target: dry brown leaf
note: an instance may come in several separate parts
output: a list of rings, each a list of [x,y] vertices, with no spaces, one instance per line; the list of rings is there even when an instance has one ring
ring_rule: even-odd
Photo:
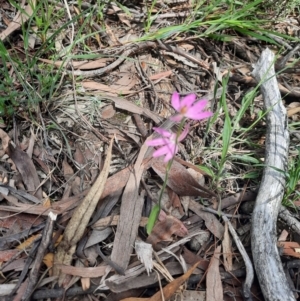
[[[151,297],[149,298],[129,298],[123,299],[120,301],[166,301],[170,299],[176,292],[184,282],[188,280],[188,279],[196,268],[197,268],[198,263],[197,263],[191,267],[186,273],[165,286],[162,290],[163,291],[159,291]]]
[[[109,22],[105,22],[105,30],[107,35],[110,39],[112,43],[110,43],[110,45],[111,47],[120,45],[121,44],[118,40],[118,39],[115,34],[113,30],[110,27],[108,23]]]
[[[167,190],[170,204],[173,208],[177,208],[178,209],[181,216],[185,215],[184,214],[183,208],[179,197],[178,196],[171,188],[170,190],[167,186]]]
[[[84,88],[87,89],[94,90],[98,90],[110,93],[113,95],[111,96],[116,96],[120,94],[121,93],[125,95],[128,94],[134,93],[134,91],[126,89],[126,87],[124,90],[124,87],[118,87],[114,88],[111,86],[105,85],[97,82],[91,81],[87,81],[81,83]]]
[[[300,105],[299,107],[295,107],[295,108],[288,109],[287,114],[288,117],[290,117],[295,114],[299,112],[300,112]]]
[[[46,208],[42,205],[38,205],[24,204],[20,203],[19,202],[18,207],[8,206],[0,206],[0,211],[9,211],[13,212],[20,213],[24,212],[36,215],[41,215],[45,216],[49,214],[50,210],[51,211],[56,214],[60,214],[60,212],[56,210],[50,208]]]
[[[232,266],[233,262],[231,246],[231,241],[228,230],[228,222],[225,222],[224,233],[224,237],[222,241],[223,255],[223,262],[225,269],[227,272],[232,271]]]
[[[194,212],[203,219],[208,230],[219,239],[222,239],[224,234],[224,228],[223,226],[215,216],[211,213],[201,210],[204,206],[200,204],[193,200],[190,200],[189,205],[189,209]]]
[[[296,242],[293,242],[288,241],[284,242],[279,242],[278,245],[281,249],[282,247],[282,255],[291,256],[296,258],[300,258],[300,244]]]
[[[108,105],[106,106],[102,109],[101,110],[101,116],[103,119],[107,119],[111,118],[115,115],[116,111],[112,105]]]
[[[140,150],[139,154],[133,169],[130,175],[122,196],[121,205],[120,217],[115,237],[111,258],[115,263],[125,270],[127,269],[134,243],[136,238],[144,202],[144,190],[139,195],[139,187],[142,175],[145,168],[144,157],[148,148],[145,142]]]
[[[54,255],[53,253],[49,253],[45,255],[43,259],[43,263],[48,267],[46,268],[52,268],[53,266],[54,259]]]
[[[10,271],[22,271],[24,268],[26,260],[25,258],[22,258],[14,260],[2,269],[2,273],[3,271],[4,273]]]
[[[21,250],[28,248],[32,243],[33,241],[37,240],[37,238],[41,237],[41,234],[37,234],[33,235],[28,238],[23,242],[16,247],[16,249]]]
[[[182,165],[174,160],[168,175],[167,184],[175,193],[181,196],[194,196],[209,197],[215,194],[199,184]],[[160,177],[165,182],[167,163],[163,161],[163,157],[161,157],[151,159],[151,166],[154,170]]]
[[[173,71],[172,70],[168,70],[168,71],[161,72],[156,74],[151,75],[149,78],[151,80],[156,80],[166,78],[172,75],[173,73]]]
[[[10,22],[8,26],[5,30],[0,33],[0,40],[2,40],[2,41],[13,32],[21,27],[21,25],[25,23],[31,16],[36,5],[36,0],[33,0],[25,7],[24,12],[25,13],[20,13],[20,12],[16,15],[12,22]]]
[[[189,234],[187,229],[181,221],[174,217],[170,215],[169,215],[162,221],[158,221],[155,225],[147,239],[147,242],[152,244],[154,249],[157,249],[157,245],[159,242],[166,241],[171,241],[171,237],[175,234],[180,237],[184,237]]]
[[[102,170],[99,176],[87,195],[82,202],[76,209],[65,230],[62,241],[59,245],[57,249],[57,253],[55,254],[54,275],[59,276],[59,285],[62,285],[65,279],[65,276],[62,271],[58,268],[57,264],[63,264],[70,265],[72,261],[73,254],[75,253],[77,244],[82,237],[90,219],[94,211],[103,192],[105,185],[108,176],[112,153],[113,139],[110,142],[108,150],[106,159]]]
[[[123,72],[122,75],[122,77],[114,83],[111,87],[113,89],[121,91],[125,89],[128,90],[129,90],[134,87],[137,83],[137,79],[134,75],[133,77],[133,73],[127,72]]]
[[[75,276],[90,278],[95,278],[100,277],[104,275],[108,266],[107,265],[95,267],[76,267],[68,265],[60,264],[56,264],[55,262],[55,267],[59,269],[62,273]]]
[[[29,282],[29,276],[20,286],[18,290],[16,295],[14,295],[13,301],[21,301],[23,296],[24,296],[25,292],[27,288],[27,286]]]
[[[107,227],[108,225],[111,226],[116,226],[118,223],[119,219],[119,215],[114,215],[113,217],[109,216],[104,218],[99,219],[94,225],[93,223],[93,228]],[[139,225],[141,227],[145,227],[148,221],[148,217],[141,217],[141,219]]]
[[[115,107],[117,108],[141,115],[143,115],[151,119],[157,124],[158,124],[161,122],[162,118],[149,110],[145,108],[140,107],[136,105],[132,102],[128,101],[127,100],[120,97],[111,96],[109,95],[105,95],[105,98],[111,100],[115,103]]]
[[[62,162],[62,164],[63,174],[66,181],[69,181],[70,179],[74,174],[73,168],[71,167],[67,161],[66,156]]]
[[[206,301],[206,292],[204,291],[189,290],[185,290],[178,296],[173,296],[171,300],[172,301],[184,300],[189,301]]]
[[[219,268],[219,259],[221,250],[221,246],[218,246],[215,250],[210,262],[206,277],[206,300],[213,301],[223,301],[223,291],[221,278]]]
[[[182,256],[184,259],[186,263],[191,265],[197,262],[199,262],[198,267],[204,271],[206,271],[209,265],[209,261],[207,259],[203,259],[199,257],[201,256],[195,254],[195,253],[191,251],[185,247],[183,247],[183,251]]]
[[[119,190],[123,188],[126,184],[128,180],[130,173],[130,168],[133,168],[131,167],[127,167],[110,177],[107,181],[103,192],[100,198],[100,200],[104,199],[106,197],[115,193]],[[88,194],[89,190],[87,189],[79,194],[60,201],[56,202],[52,204],[52,210],[56,210],[54,211],[62,213],[67,210],[70,210],[78,206],[78,205],[84,197]]]
[[[24,183],[29,193],[36,196],[37,199],[42,200],[42,189],[38,188],[40,184],[40,182],[37,174],[36,169],[32,161],[26,153],[21,150],[18,146],[14,147],[10,142],[7,149],[7,152],[9,156],[12,160],[16,166],[22,177]]]
[[[3,262],[9,261],[9,260],[19,252],[21,251],[16,249],[12,249],[10,250],[0,251],[0,263]]]
[[[21,213],[17,215],[12,215],[11,212],[1,212],[0,210],[0,217],[1,215],[0,224],[0,228],[4,228],[11,229],[12,227],[17,225],[20,229],[27,229],[35,225],[36,225],[40,224],[43,220],[43,218],[39,217],[37,217],[34,215],[29,214]]]

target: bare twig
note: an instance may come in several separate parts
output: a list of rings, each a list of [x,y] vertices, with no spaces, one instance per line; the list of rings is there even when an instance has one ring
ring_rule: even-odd
[[[41,265],[42,264],[45,253],[46,252],[52,238],[54,223],[56,219],[57,215],[50,212],[42,235],[42,239],[40,244],[35,258],[33,264],[31,271],[29,275],[29,281],[25,292],[23,296],[22,295],[22,300],[28,300],[32,294],[37,283]]]

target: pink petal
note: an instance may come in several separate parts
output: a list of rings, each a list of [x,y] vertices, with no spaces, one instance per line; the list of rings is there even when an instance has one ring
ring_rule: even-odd
[[[156,146],[165,145],[167,141],[166,140],[165,138],[156,138],[158,139],[154,139],[152,140],[146,141],[146,145],[149,146]]]
[[[171,116],[170,119],[176,122],[180,122],[183,118],[184,116],[180,114],[176,114],[178,115]]]
[[[190,94],[186,96],[182,99],[180,106],[180,108],[185,107],[190,108],[195,101],[196,99],[196,94]]]
[[[197,112],[202,111],[203,111],[203,110],[206,106],[208,102],[207,100],[201,100],[199,101],[193,105],[190,109],[192,109]]]
[[[172,154],[172,151],[171,151],[169,146],[167,145],[165,146],[164,146],[160,148],[153,153],[153,157],[157,157],[167,154],[171,152]]]
[[[169,137],[173,134],[172,133],[162,128],[158,128],[154,127],[153,130],[154,130],[158,133],[165,137]]]
[[[212,112],[207,111],[205,112],[197,112],[189,111],[188,113],[187,111],[186,117],[194,120],[199,120],[211,117],[213,115]]]
[[[164,161],[165,162],[167,162],[171,160],[174,155],[171,153],[169,153],[165,156]]]
[[[179,93],[175,92],[172,94],[171,103],[172,105],[175,110],[178,111],[180,110],[180,98]]]
[[[183,140],[188,134],[190,126],[189,128],[189,123],[184,129],[180,135],[179,134],[178,140],[179,142]]]
[[[173,146],[175,147],[172,147],[172,151],[168,152],[165,157],[164,160],[164,162],[168,162],[169,161],[174,157],[178,150],[178,147],[174,145]]]

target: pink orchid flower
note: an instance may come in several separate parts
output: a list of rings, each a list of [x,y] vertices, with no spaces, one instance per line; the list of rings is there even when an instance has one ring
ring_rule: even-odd
[[[153,154],[153,157],[159,157],[165,155],[164,162],[167,162],[171,160],[178,151],[178,142],[182,141],[187,135],[189,130],[189,126],[188,124],[176,140],[177,135],[174,133],[161,128],[153,128],[153,130],[160,134],[163,137],[147,141],[146,144],[149,146],[162,146],[156,150]]]
[[[172,96],[171,101],[173,107],[179,114],[175,115],[170,118],[174,121],[179,122],[184,118],[189,118],[195,120],[199,120],[207,118],[213,116],[212,112],[207,111],[203,111],[207,105],[208,101],[204,99],[196,102],[196,94],[190,94],[186,96],[181,100],[180,101],[180,97],[179,93],[175,92],[174,92]]]

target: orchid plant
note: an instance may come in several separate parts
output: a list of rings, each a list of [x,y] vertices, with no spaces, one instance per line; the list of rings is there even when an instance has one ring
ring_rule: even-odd
[[[164,156],[164,162],[168,162],[164,184],[160,192],[159,200],[158,204],[154,206],[150,214],[147,226],[146,227],[148,235],[150,234],[158,217],[161,207],[161,201],[164,190],[166,187],[168,176],[174,157],[178,151],[178,143],[185,139],[189,131],[189,123],[185,124],[189,119],[194,120],[200,120],[208,118],[214,115],[209,111],[205,111],[208,101],[204,99],[197,100],[196,94],[190,94],[181,99],[179,93],[174,92],[171,99],[171,103],[177,114],[170,117],[171,120],[180,123],[179,130],[177,133],[160,128],[153,128],[161,137],[146,142],[147,146],[157,147],[153,154],[153,157],[157,157]]]

